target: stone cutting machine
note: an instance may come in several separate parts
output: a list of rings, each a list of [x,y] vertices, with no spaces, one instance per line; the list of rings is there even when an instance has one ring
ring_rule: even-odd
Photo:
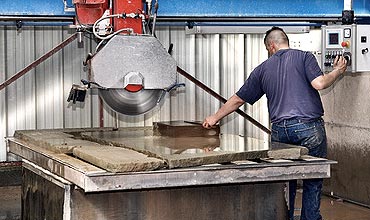
[[[78,38],[80,43],[84,32],[91,32],[98,41],[95,53],[88,55],[85,64],[89,66],[92,73],[89,80],[81,80],[84,86],[73,85],[67,101],[84,101],[87,89],[93,87],[98,88],[100,97],[115,111],[127,115],[139,115],[147,112],[162,102],[165,93],[185,84],[177,84],[177,72],[223,103],[227,100],[179,67],[169,53],[171,49],[166,50],[155,36],[156,21],[158,8],[158,0],[74,0],[76,11],[76,19]],[[236,112],[268,134],[270,130],[238,108]]]
[[[67,220],[88,219],[116,220],[121,219],[185,220],[190,219],[233,219],[278,220],[287,218],[286,182],[293,179],[330,178],[330,166],[336,162],[320,158],[307,157],[307,149],[276,143],[267,144],[263,141],[237,135],[219,135],[219,130],[205,130],[199,125],[184,122],[178,124],[174,122],[158,123],[151,127],[113,129],[107,128],[17,131],[13,138],[7,138],[9,152],[22,158],[23,163],[22,186],[22,217],[29,219],[63,219]],[[155,25],[158,3],[150,0],[73,0],[76,7],[76,21],[79,41],[82,41],[83,32],[91,32],[98,41],[95,53],[88,56],[86,62],[92,71],[88,80],[82,80],[83,86],[73,85],[68,101],[83,101],[88,88],[97,88],[101,97],[113,110],[128,115],[136,115],[146,113],[160,103],[165,93],[178,86],[177,79],[177,72],[223,102],[227,101],[181,69],[155,36]],[[240,110],[237,112],[266,132],[271,132]],[[253,151],[254,146],[267,146],[268,150]],[[241,151],[234,151],[240,147]]]
[[[88,32],[92,33],[98,42],[96,50],[94,54],[89,54],[86,64],[91,68],[91,76],[89,80],[82,80],[83,86],[73,85],[68,101],[84,101],[84,97],[86,93],[86,89],[91,87],[98,88],[100,96],[106,104],[116,111],[126,115],[137,115],[142,114],[150,110],[159,104],[167,91],[169,91],[177,86],[176,62],[170,55],[155,36],[155,32],[156,16],[158,8],[158,3],[150,0],[73,0],[76,7],[76,18],[77,30],[80,37],[78,38],[81,42],[83,32]]]

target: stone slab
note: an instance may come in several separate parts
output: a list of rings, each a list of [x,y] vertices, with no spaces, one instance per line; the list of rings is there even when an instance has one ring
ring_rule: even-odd
[[[180,125],[172,130],[180,129],[174,133],[181,131],[181,127],[187,127],[189,136],[180,135],[175,137],[167,135],[158,136],[158,130],[154,127],[149,127],[121,128],[117,130],[102,129],[46,130],[22,131],[16,131],[15,136],[28,143],[56,153],[68,159],[70,154],[98,167],[113,172],[147,171],[164,168],[181,168],[197,166],[209,164],[222,164],[237,161],[253,160],[262,158],[281,159],[298,159],[308,152],[306,148],[274,142],[270,143],[262,140],[234,135],[223,134],[217,135],[202,133],[196,137],[197,132],[190,130],[195,127],[199,131],[199,125],[190,124],[184,126],[182,122],[174,122],[174,125]]]
[[[73,149],[73,155],[111,172],[125,172],[148,171],[154,170],[165,167],[163,160],[157,159],[135,151],[123,148],[110,146],[90,146],[88,147],[84,146],[82,147],[77,147]]]
[[[169,168],[188,167],[217,163],[229,163],[233,161],[250,160],[262,158],[267,158],[271,157],[277,159],[299,159],[302,155],[307,153],[304,148],[278,143],[272,143],[271,149],[261,150],[252,150],[257,148],[257,145],[263,144],[263,140],[248,140],[252,138],[245,138],[237,136],[230,137],[226,135],[203,137],[182,137],[156,136],[139,129],[126,129],[124,128],[116,131],[102,132],[85,132],[80,134],[82,138],[104,144],[131,149],[143,153],[147,155],[165,160]],[[247,142],[255,145],[254,148],[237,150],[240,145],[250,146]]]
[[[302,154],[303,155],[307,155],[308,153],[308,149],[304,147],[300,146],[293,145],[289,145],[282,143],[276,142],[272,142],[271,145],[271,149],[268,153],[268,157],[270,158],[277,159],[301,159]]]
[[[73,148],[77,147],[86,146],[100,146],[97,143],[89,141],[76,138],[73,134],[66,133],[59,130],[31,130],[27,131],[16,131],[14,136],[22,140],[35,145],[52,151],[56,153],[73,153]]]
[[[222,164],[229,163],[233,161],[248,160],[267,157],[267,151],[259,151],[237,152],[216,152],[207,152],[196,154],[181,154],[167,155],[163,156],[163,159],[166,160],[170,169],[174,168],[185,167],[191,167],[209,164],[213,164],[218,163]]]
[[[15,151],[20,157],[24,158],[28,155],[30,151],[25,149],[31,149],[31,151],[35,151],[39,155],[46,155],[44,156],[37,156],[30,161],[32,162],[36,162],[38,166],[39,166],[45,169],[49,169],[51,167],[56,168],[57,172],[61,171],[59,168],[65,164],[69,164],[74,169],[87,175],[101,173],[105,173],[106,171],[82,160],[70,154],[62,153],[57,153],[44,147],[22,140],[18,139],[14,139],[13,141],[9,141],[8,145],[10,152]]]
[[[204,129],[200,121],[169,121],[167,122],[154,122],[153,125],[153,131],[154,135],[159,136],[182,137],[199,137],[218,136],[220,133],[220,127],[217,125],[211,128],[212,129]]]
[[[15,136],[23,141],[27,142],[28,147],[34,145],[36,150],[40,147],[55,153],[58,154],[58,158],[63,158],[64,161],[68,161],[75,158],[67,155],[67,154],[71,154],[85,161],[110,172],[121,172],[148,171],[158,169],[164,167],[164,161],[154,158],[149,157],[136,151],[123,148],[119,148],[110,146],[105,146],[95,142],[81,139],[79,136],[81,131],[92,130],[97,131],[101,131],[100,129],[72,130],[73,131],[66,129],[67,133],[62,130],[40,130],[16,131]]]

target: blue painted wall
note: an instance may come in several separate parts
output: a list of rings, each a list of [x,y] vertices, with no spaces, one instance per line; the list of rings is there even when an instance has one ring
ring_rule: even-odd
[[[159,15],[164,16],[176,17],[181,16],[201,16],[220,17],[224,16],[237,17],[340,17],[343,9],[344,1],[342,0],[284,0],[280,1],[272,0],[215,0],[211,1],[201,0],[189,0],[183,1],[163,0],[159,0]],[[370,16],[370,1],[366,0],[354,0],[353,8],[356,16]]]
[[[1,3],[0,10],[0,15],[5,16],[74,16],[74,12],[69,12],[65,10],[65,4],[64,0],[1,0],[0,3]],[[67,6],[73,6],[72,0],[66,0]]]
[[[269,0],[181,0],[158,0],[159,4],[159,16],[166,17],[341,17],[341,13],[343,8],[343,0],[287,0],[283,1]],[[73,16],[74,12],[65,11],[65,5],[64,0],[1,0],[0,15],[22,15],[31,16],[35,15],[48,16]],[[355,16],[360,17],[370,17],[370,0],[353,0],[354,6]],[[73,6],[72,0],[65,0],[67,6]]]

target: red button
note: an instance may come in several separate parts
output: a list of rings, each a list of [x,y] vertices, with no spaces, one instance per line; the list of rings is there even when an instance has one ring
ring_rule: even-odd
[[[341,44],[342,47],[349,47],[349,42],[347,41],[343,41]]]

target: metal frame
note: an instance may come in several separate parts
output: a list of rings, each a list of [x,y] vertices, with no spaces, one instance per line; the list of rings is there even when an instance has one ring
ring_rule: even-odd
[[[203,26],[195,24],[195,26],[190,28],[188,27],[185,28],[185,33],[189,35],[190,34],[264,34],[270,27],[274,25],[274,23],[265,24],[264,26],[256,26],[256,23],[249,23],[251,24],[242,23],[239,25],[227,25],[224,23],[217,25],[217,23],[206,25]],[[311,23],[306,22],[304,23],[285,24],[288,26],[284,26],[284,30],[287,33],[306,33],[310,32]],[[280,22],[275,24],[278,25],[283,26]]]
[[[256,0],[243,1],[237,0],[198,1],[196,0],[180,1],[168,0],[159,0],[158,21],[209,21],[214,22],[218,20],[225,21],[254,21],[258,22],[263,21],[311,21],[315,22],[332,21],[339,21],[342,16],[343,4],[343,0],[334,0],[330,1],[324,0],[319,0],[314,2],[302,0],[292,1]],[[2,18],[6,20],[10,18],[9,16],[17,16],[19,20],[23,20],[29,17],[36,19],[41,19],[49,17],[58,17],[71,18],[75,16],[72,0],[31,0],[26,3],[22,0],[3,0],[0,10],[0,16],[7,16]],[[370,18],[370,2],[361,0],[353,0],[353,9],[357,20],[367,19]]]
[[[241,183],[247,183],[273,181],[285,181],[295,179],[330,178],[330,165],[337,162],[326,160],[314,161],[294,161],[275,163],[263,163],[240,165],[220,165],[178,169],[128,173],[111,173],[67,155],[54,153],[39,147],[32,146],[31,148],[21,141],[10,137],[7,141],[9,152],[17,155],[24,159],[27,163],[33,163],[66,180],[80,187],[86,192],[94,192],[124,190],[141,189],[149,189],[175,187]]]
[[[54,54],[65,47],[77,38],[77,34],[75,33],[69,37],[61,43],[39,58],[24,68],[20,71],[15,74],[4,82],[0,84],[0,91],[5,88],[9,85],[11,84],[19,78],[23,76],[31,70],[47,59]]]

